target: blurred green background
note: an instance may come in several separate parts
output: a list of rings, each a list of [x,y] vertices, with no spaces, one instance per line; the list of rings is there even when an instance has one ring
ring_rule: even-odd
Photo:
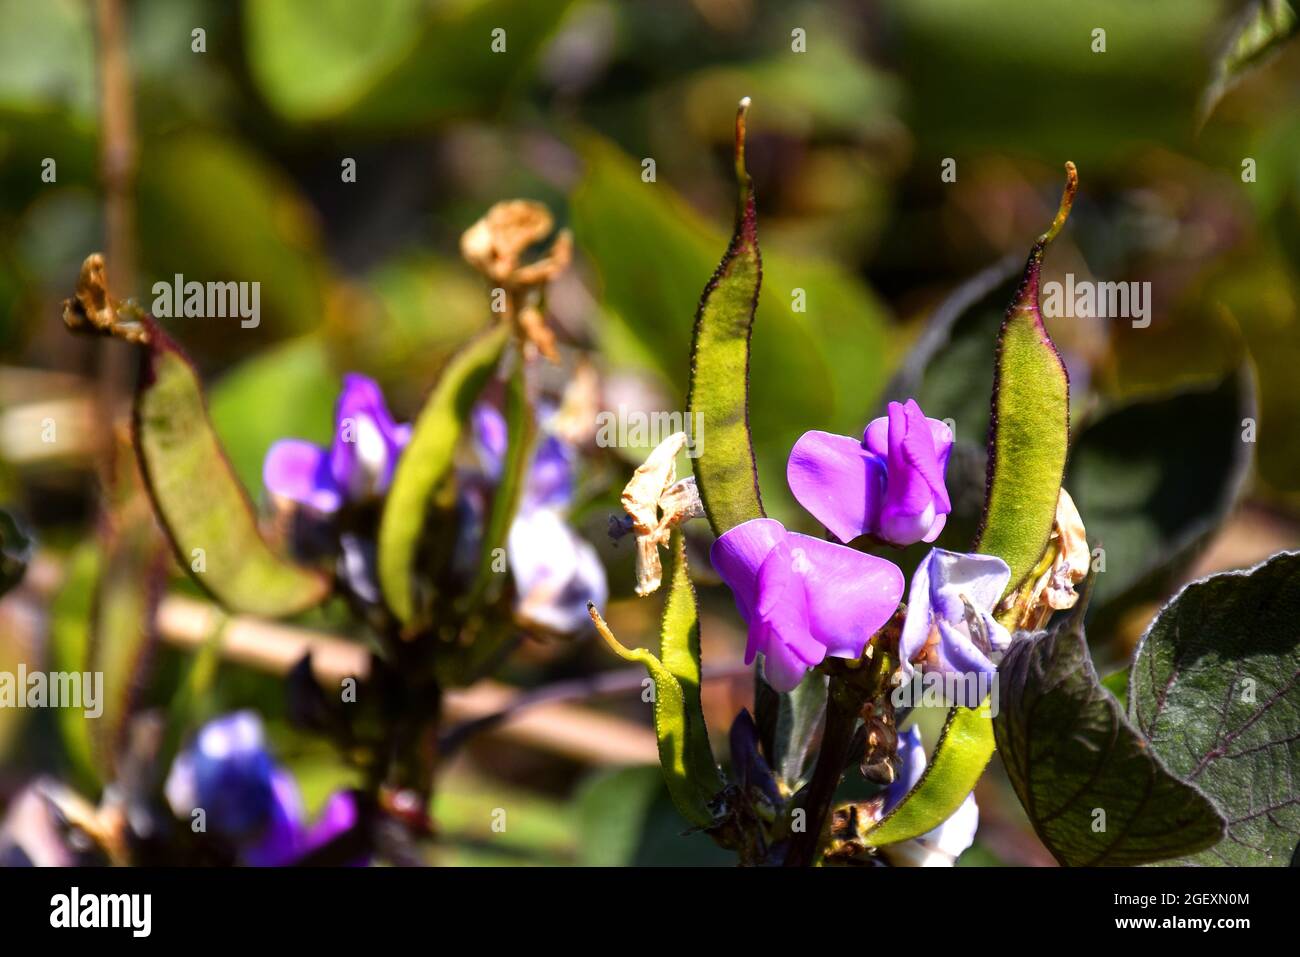
[[[262,282],[259,329],[178,319],[166,324],[201,363],[213,414],[241,478],[256,495],[263,453],[278,436],[327,437],[339,374],[355,368],[379,378],[401,418],[410,418],[451,350],[489,319],[481,281],[457,256],[458,235],[497,199],[541,199],[574,234],[580,256],[549,301],[564,342],[595,357],[606,407],[682,408],[694,304],[726,245],[734,199],[730,154],[735,101],[752,96],[748,163],[756,185],[765,279],[753,341],[751,415],[765,497],[774,515],[811,531],[784,488],[784,456],[806,428],[856,434],[878,409],[929,317],[959,285],[1005,257],[1022,258],[1053,214],[1067,159],[1079,165],[1081,188],[1068,228],[1049,254],[1045,276],[1152,282],[1151,326],[1077,316],[1048,323],[1071,368],[1076,448],[1067,480],[1093,540],[1108,549],[1091,638],[1104,668],[1123,660],[1160,594],[1195,572],[1247,565],[1296,542],[1300,491],[1300,49],[1289,46],[1235,83],[1202,127],[1197,114],[1244,4],[1211,0],[908,0],[796,3],[756,0],[381,0],[137,0],[125,4],[138,140],[138,296],[169,277]],[[45,448],[31,436],[47,410],[86,410],[100,366],[97,344],[69,338],[58,317],[84,255],[105,245],[94,5],[80,0],[0,1],[0,500],[35,527],[47,554],[67,566],[96,519],[94,416],[67,418],[67,440]],[[699,834],[685,839],[653,769],[600,767],[502,736],[477,741],[448,772],[435,810],[444,834],[436,859],[451,863],[727,861]],[[950,417],[975,459],[961,475],[978,494],[996,322],[1010,295],[996,283],[937,345],[926,373],[902,379],[932,417]],[[278,683],[225,664],[206,709],[257,704],[313,802],[348,777],[327,750],[287,730]],[[653,631],[654,608],[631,601],[631,553],[600,540],[623,473],[605,470],[583,525],[608,559],[616,630],[633,644]],[[997,772],[981,786],[982,836],[965,863],[1048,863]],[[35,769],[67,773],[56,729],[0,714],[0,805]],[[525,651],[505,679],[527,685],[613,666],[586,642]],[[705,588],[705,664],[737,661],[744,639],[724,591]],[[0,664],[47,640],[43,624],[28,627],[15,592],[0,620]],[[705,702],[716,733],[748,698],[744,680],[710,683]],[[162,647],[146,699],[168,700],[189,657]],[[593,705],[630,722],[645,723],[644,708],[624,695]],[[507,834],[490,833],[487,807],[512,809]],[[356,182],[342,182],[343,160],[356,160]],[[1256,420],[1255,442],[1242,442],[1243,419]]]

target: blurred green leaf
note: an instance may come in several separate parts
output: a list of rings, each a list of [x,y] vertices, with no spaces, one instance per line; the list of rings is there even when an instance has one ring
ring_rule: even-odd
[[[139,514],[136,521],[122,520],[108,537],[96,585],[89,656],[83,668],[103,676],[101,715],[93,722],[92,739],[96,761],[103,781],[115,780],[119,752],[125,743],[128,723],[138,703],[147,679],[148,660],[156,638],[155,612],[166,580],[163,545],[151,517]],[[77,713],[86,721],[83,710]]]
[[[884,15],[896,31],[898,61],[909,96],[909,112],[920,155],[934,158],[971,156],[981,152],[1029,156],[1055,165],[1067,156],[1092,171],[1131,172],[1131,149],[1116,149],[1116,143],[1159,143],[1172,148],[1192,146],[1195,104],[1208,70],[1207,53],[1221,6],[1216,0],[1092,0],[1086,3],[1043,4],[1040,0],[889,0]],[[1104,30],[1105,52],[1094,52],[1095,30]]]
[[[531,0],[526,5],[505,0],[457,0],[433,4],[417,0],[400,0],[376,6],[342,0],[252,0],[243,7],[251,72],[264,96],[277,111],[294,122],[341,121],[366,128],[403,126],[490,109],[526,75],[543,41],[554,30],[572,0]],[[492,46],[500,28],[505,49],[498,52]]]
[[[242,328],[238,318],[162,319],[169,332],[207,357],[235,352],[245,355],[252,346],[318,329],[324,316],[327,268],[320,251],[316,215],[292,182],[238,142],[207,134],[184,134],[154,142],[139,172],[139,230],[142,248],[142,268],[136,297],[147,310],[154,299],[153,285],[158,282],[172,284],[177,273],[189,281],[260,282],[260,324],[255,328]]]
[[[719,847],[703,832],[685,830],[665,787],[662,775],[653,767],[635,767],[601,772],[586,782],[575,799],[575,811],[578,819],[579,863],[586,866],[734,866],[735,855]]]
[[[1040,838],[1057,859],[1066,866],[1136,865],[1193,853],[1220,842],[1225,824],[1209,799],[1168,771],[1138,731],[1126,720],[1118,702],[1102,687],[1091,661],[1079,613],[1045,634],[1017,636],[998,668],[1002,704],[993,724],[1007,773]]]
[[[1136,402],[1109,412],[1080,431],[1072,448],[1065,484],[1083,519],[1090,544],[1104,548],[1105,572],[1097,575],[1091,602],[1105,622],[1169,585],[1207,536],[1217,529],[1244,489],[1255,445],[1243,440],[1243,421],[1256,415],[1250,373],[1244,368],[1217,385],[1154,400]]]
[[[96,588],[101,564],[98,548],[92,543],[84,543],[76,548],[67,559],[65,579],[52,601],[50,611],[50,652],[51,670],[67,672],[89,671]],[[98,791],[102,773],[96,763],[91,724],[80,709],[62,708],[57,710],[58,725],[65,754],[69,761],[76,785],[93,795]]]
[[[136,450],[154,507],[173,544],[179,562],[197,583],[230,610],[273,617],[292,615],[318,604],[328,594],[329,583],[321,576],[278,557],[260,536],[248,496],[230,467],[206,413],[201,385],[191,364],[155,326],[143,365],[134,411]]]
[[[1248,571],[1217,574],[1189,584],[1159,614],[1141,640],[1134,662],[1127,713],[1168,767],[1208,795],[1228,822],[1228,838],[1213,848],[1179,862],[1200,865],[1288,866],[1300,834],[1300,740],[1295,733],[1300,720],[1300,630],[1300,553],[1283,552]]]
[[[332,368],[323,342],[317,337],[303,337],[276,346],[235,366],[214,385],[210,392],[209,413],[213,427],[241,483],[249,490],[263,489],[262,468],[267,451],[276,440],[293,437],[328,446],[334,431],[334,408],[340,388],[340,378]]]

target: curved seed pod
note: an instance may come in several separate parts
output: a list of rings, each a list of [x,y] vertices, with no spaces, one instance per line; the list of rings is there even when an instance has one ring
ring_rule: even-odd
[[[1051,534],[1066,460],[1069,430],[1068,377],[1062,361],[1043,324],[1039,303],[1039,278],[1044,252],[1063,227],[1077,189],[1077,172],[1073,163],[1066,163],[1067,180],[1060,206],[1051,226],[1033,245],[1019,287],[999,332],[990,429],[985,511],[975,550],[1002,558],[1012,570],[1005,594],[1010,594],[1031,572],[1043,554]],[[925,774],[892,812],[867,833],[866,840],[876,847],[926,834],[953,814],[978,782],[996,747],[988,698],[978,709],[952,708]]]
[[[1018,588],[1040,559],[1049,540],[1065,466],[1069,434],[1069,392],[1067,371],[1044,325],[1039,304],[1040,271],[1045,250],[1060,231],[1070,211],[1078,181],[1074,163],[1066,163],[1067,182],[1057,215],[1048,231],[1038,238],[1029,256],[1019,288],[999,332],[989,434],[985,508],[975,551],[1001,557],[1012,570],[1005,595]]]
[[[154,322],[145,320],[148,333],[134,407],[134,443],[149,495],[181,565],[214,599],[233,611],[270,617],[292,616],[320,603],[330,591],[328,578],[278,556],[260,535],[249,498],[235,475],[208,418],[199,377],[187,358]]]
[[[661,645],[662,660],[644,648],[629,649],[620,643],[591,603],[587,606],[594,625],[611,650],[626,661],[640,663],[646,668],[654,687],[654,718],[662,771],[672,798],[680,813],[696,826],[707,827],[714,823],[709,804],[723,784],[709,743],[700,701],[700,670],[699,629],[694,592],[686,562],[684,540],[680,531],[673,533],[671,584],[662,622]]]
[[[735,162],[739,191],[735,228],[730,245],[704,290],[696,316],[693,335],[688,407],[693,443],[699,453],[694,468],[701,498],[714,533],[719,534],[745,521],[764,516],[748,419],[750,337],[762,278],[762,262],[757,238],[755,205],[752,184],[744,163],[745,123],[749,99],[741,100],[736,117]]]
[[[411,439],[399,461],[382,512],[378,541],[378,575],[383,595],[393,613],[405,624],[410,624],[416,615],[412,570],[430,499],[452,466],[455,449],[472,405],[497,366],[510,335],[509,325],[500,322],[469,344],[452,359],[414,423]]]

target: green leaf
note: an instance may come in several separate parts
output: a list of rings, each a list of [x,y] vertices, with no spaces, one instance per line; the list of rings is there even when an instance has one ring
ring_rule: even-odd
[[[96,588],[101,566],[99,550],[92,544],[86,543],[76,548],[67,560],[65,578],[50,605],[50,640],[51,670],[67,672],[89,671]],[[60,736],[77,784],[91,795],[98,790],[101,772],[95,761],[95,750],[92,740],[92,727],[96,722],[88,721],[82,711],[70,708],[61,708],[56,711]]]
[[[134,409],[134,436],[137,455],[156,513],[169,536],[181,566],[220,603],[231,610],[270,617],[293,615],[316,605],[328,594],[329,582],[322,576],[287,561],[274,553],[260,535],[247,494],[235,476],[208,419],[201,386],[192,365],[157,325],[150,327],[151,343],[144,353]]]
[[[313,335],[282,343],[237,365],[212,386],[209,393],[209,412],[212,424],[241,482],[249,489],[262,488],[262,469],[267,451],[275,441],[291,436],[328,446],[332,438],[334,410],[340,387],[339,376],[333,371],[323,342]]]
[[[775,769],[791,793],[799,790],[809,779],[814,742],[826,708],[828,691],[828,677],[818,671],[814,671],[805,677],[793,691],[779,695],[773,748]]]
[[[250,347],[319,329],[326,309],[325,290],[329,288],[329,267],[320,249],[318,214],[288,176],[249,148],[212,135],[187,133],[163,138],[149,145],[149,161],[141,164],[139,186],[141,257],[140,286],[134,293],[146,307],[157,297],[153,286],[158,281],[173,287],[178,273],[187,281],[258,281],[258,325],[244,329],[241,318],[159,320],[178,341],[208,362],[221,357],[242,358],[250,353]]]
[[[865,842],[872,846],[882,846],[921,836],[945,821],[958,809],[977,783],[994,752],[993,726],[988,710],[990,702],[986,700],[979,710],[957,707],[951,709],[933,754],[922,777],[897,806],[865,835]]]
[[[456,445],[473,404],[497,366],[509,337],[509,325],[498,324],[471,342],[451,360],[414,424],[411,439],[400,459],[383,509],[378,540],[378,576],[387,604],[402,622],[410,625],[417,613],[413,588],[413,567],[430,500],[437,487],[450,472]]]
[[[734,526],[764,515],[749,427],[748,400],[751,332],[762,279],[762,260],[757,238],[754,192],[744,161],[745,123],[749,100],[742,100],[736,118],[735,162],[739,193],[734,234],[725,254],[703,292],[694,324],[687,405],[692,438],[699,453],[693,468],[701,497],[714,534],[720,535]]]
[[[374,6],[343,0],[251,0],[243,7],[251,74],[263,94],[277,111],[294,122],[337,121],[359,127],[392,128],[489,110],[526,75],[544,41],[557,26],[572,0],[533,0],[525,5],[508,0],[462,0],[432,4],[419,0],[398,0]],[[504,30],[505,50],[493,50],[496,28]]]
[[[1272,59],[1300,28],[1300,20],[1288,0],[1252,0],[1232,24],[1227,41],[1216,60],[1214,75],[1203,93],[1198,112],[1200,125],[1204,125],[1222,98],[1247,75]]]
[[[1300,552],[1283,552],[1247,571],[1216,574],[1187,585],[1158,615],[1141,640],[1133,666],[1128,708],[1131,721],[1146,735],[1152,748],[1174,772],[1206,792],[1228,822],[1228,837],[1217,846],[1187,859],[1184,863],[1287,866],[1300,836],[1300,657]]]
[[[1209,799],[1168,771],[1139,732],[1124,718],[1121,706],[1102,685],[1093,666],[1082,628],[1082,614],[1074,614],[1046,634],[1016,637],[998,669],[1002,706],[994,721],[996,737],[1009,778],[1043,844],[1066,866],[1135,865],[1187,854],[1215,845],[1222,837],[1224,823]]]
[[[1073,164],[1067,163],[1067,184],[1054,224],[1035,242],[1017,292],[999,332],[988,451],[989,456],[984,517],[975,551],[1003,558],[1012,571],[1005,594],[1016,589],[1040,560],[1051,533],[1066,459],[1069,434],[1069,390],[1066,369],[1045,328],[1039,306],[1039,275],[1045,250],[1065,223],[1077,186],[1077,176]]]
[[[1090,542],[1104,549],[1106,571],[1096,576],[1092,603],[1108,622],[1140,600],[1154,597],[1184,568],[1200,544],[1219,526],[1242,492],[1251,463],[1253,444],[1243,441],[1242,420],[1256,417],[1250,373],[1244,368],[1217,385],[1156,400],[1137,402],[1112,411],[1080,431],[1072,448],[1065,484],[1085,522]],[[1106,632],[1101,618],[1093,618],[1094,631]]]
[[[604,867],[637,866],[735,866],[735,854],[716,845],[710,837],[699,831],[683,833],[681,818],[666,790],[663,777],[657,768],[641,766],[600,771],[584,783],[573,801],[578,825],[579,865]]]
[[[20,523],[6,510],[0,508],[0,596],[20,582],[24,575],[34,547],[33,540]]]
[[[124,511],[105,546],[95,590],[90,646],[84,669],[102,675],[102,714],[92,724],[93,752],[104,781],[115,779],[118,755],[126,742],[127,725],[138,705],[147,677],[146,671],[157,637],[155,619],[166,576],[165,554],[153,521],[146,514],[143,521],[128,522]]]
[[[706,827],[714,822],[709,805],[722,783],[708,743],[698,697],[699,658],[696,651],[693,664],[687,660],[692,643],[698,649],[698,625],[695,619],[693,590],[683,593],[678,583],[686,574],[684,562],[678,561],[673,573],[674,584],[665,619],[665,655],[685,677],[685,682],[656,656],[644,648],[628,649],[618,641],[590,602],[588,608],[597,630],[613,652],[626,661],[639,663],[646,667],[654,686],[654,719],[662,772],[670,793],[681,814],[695,826]]]
[[[1130,680],[1131,668],[1127,666],[1111,673],[1101,679],[1102,686],[1114,696],[1123,709],[1127,709],[1128,691]]]

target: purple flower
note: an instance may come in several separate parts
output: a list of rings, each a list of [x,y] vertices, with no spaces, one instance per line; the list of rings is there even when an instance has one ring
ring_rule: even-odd
[[[516,610],[521,618],[546,630],[567,634],[591,626],[586,607],[588,599],[602,605],[609,596],[604,568],[594,547],[576,534],[565,518],[575,488],[575,452],[570,445],[554,434],[542,437],[526,475],[518,509],[507,536],[506,553],[518,597]],[[458,549],[464,566],[471,568],[481,547],[482,527],[489,497],[487,485],[500,481],[508,442],[506,423],[500,412],[488,403],[479,403],[471,414],[471,432],[481,471],[464,477],[462,484],[462,534]]]
[[[940,421],[926,418],[914,399],[905,403],[889,402],[888,415],[870,422],[861,443],[850,437],[815,431],[806,432],[795,444],[788,459],[787,480],[796,499],[843,543],[867,533],[897,545],[934,541],[942,530],[952,506],[943,480],[953,441],[951,431]]]
[[[319,513],[332,514],[349,502],[359,503],[379,497],[387,490],[400,455],[410,438],[411,426],[396,423],[387,409],[381,390],[373,380],[359,374],[346,374],[337,406],[334,438],[328,449],[300,439],[287,439],[276,442],[267,453],[263,469],[264,485],[273,497],[304,505]]]
[[[786,530],[777,520],[756,518],[726,531],[712,546],[710,558],[715,569],[732,590],[739,612],[749,627],[745,663],[750,664],[760,652],[764,654],[767,680],[778,692],[796,688],[806,672],[827,657],[860,658],[869,639],[894,614],[903,591],[903,575],[895,565],[883,559],[836,544]]]
[[[344,791],[331,796],[316,823],[308,824],[294,777],[276,763],[265,745],[262,721],[253,711],[242,711],[213,720],[201,728],[191,746],[176,757],[165,785],[166,798],[177,815],[189,818],[196,809],[203,809],[206,824],[238,848],[241,862],[253,866],[287,866],[355,826],[358,812],[354,796]]]
[[[952,815],[933,830],[916,838],[882,847],[880,852],[894,866],[952,866],[960,855],[973,843],[978,824],[978,809],[972,792]],[[919,730],[913,727],[898,736],[899,775],[885,792],[882,815],[889,813],[918,782],[925,771],[927,761]]]
[[[953,683],[956,689],[954,704],[977,708],[982,697],[976,689],[987,688],[997,673],[991,655],[1005,650],[1011,639],[1006,629],[993,618],[992,611],[1010,579],[1010,570],[1004,561],[994,556],[956,553],[936,548],[921,562],[913,576],[908,596],[908,608],[898,644],[904,677],[910,679],[914,673],[913,661],[920,661],[923,671],[934,671],[964,679]]]

